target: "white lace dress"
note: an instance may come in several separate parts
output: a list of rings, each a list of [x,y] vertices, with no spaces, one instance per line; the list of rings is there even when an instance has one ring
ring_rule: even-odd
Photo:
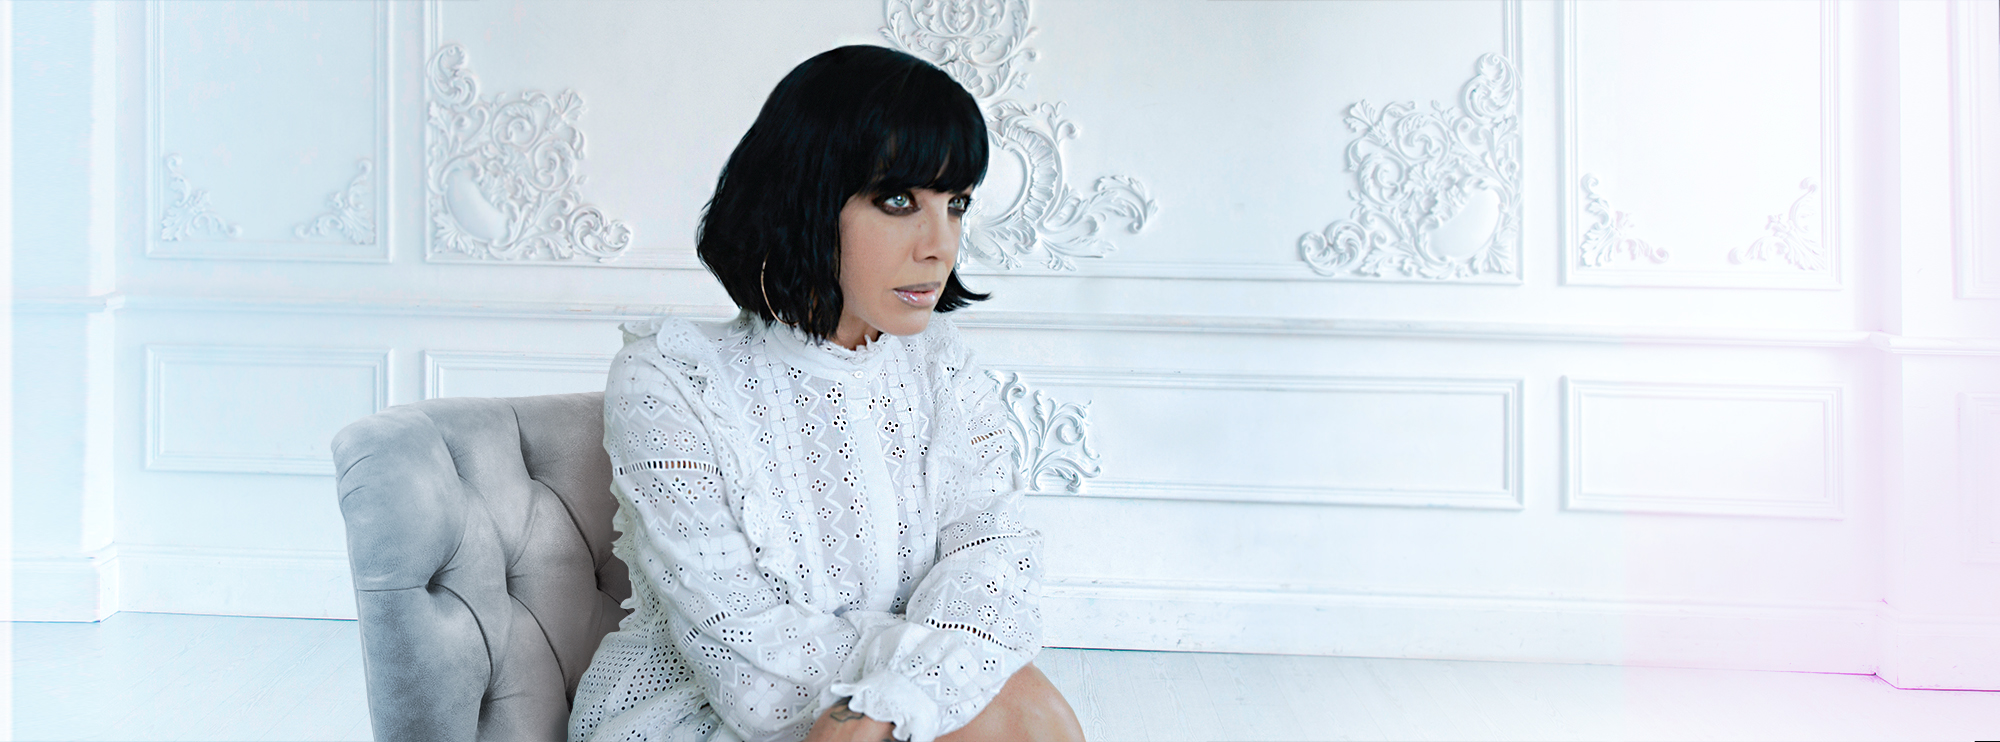
[[[974,366],[955,326],[938,316],[920,336],[881,338],[855,351],[811,342],[799,331],[745,314],[725,324],[658,319],[625,324],[627,343],[612,365],[605,400],[605,437],[618,505],[614,551],[631,569],[633,612],[601,644],[577,688],[568,733],[569,740],[802,740],[820,711],[845,696],[856,711],[893,723],[900,739],[928,740],[967,724],[1039,649],[1039,534],[1022,524],[1020,495],[1011,489],[1013,462],[997,383]]]

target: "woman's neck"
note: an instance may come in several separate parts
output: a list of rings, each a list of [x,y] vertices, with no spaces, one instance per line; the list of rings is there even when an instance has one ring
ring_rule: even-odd
[[[848,315],[843,317],[829,341],[843,348],[852,351],[879,338],[880,331],[859,318]]]

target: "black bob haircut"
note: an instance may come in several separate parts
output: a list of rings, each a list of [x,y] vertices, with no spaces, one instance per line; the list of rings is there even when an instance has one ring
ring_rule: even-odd
[[[697,254],[738,306],[769,320],[793,324],[818,340],[833,336],[844,306],[839,287],[839,214],[851,196],[885,196],[919,188],[951,193],[969,190],[983,178],[989,161],[987,129],[975,99],[943,71],[911,55],[878,46],[847,46],[826,51],[800,64],[781,80],[726,163],[697,229]],[[949,312],[990,297],[967,290],[953,270],[946,281],[934,311]]]

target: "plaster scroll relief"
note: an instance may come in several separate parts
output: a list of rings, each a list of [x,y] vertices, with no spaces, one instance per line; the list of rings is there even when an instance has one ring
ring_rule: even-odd
[[[1601,182],[1594,174],[1586,174],[1580,180],[1580,187],[1585,197],[1585,211],[1592,216],[1593,222],[1582,236],[1578,260],[1582,267],[1601,267],[1616,261],[1648,261],[1654,263],[1665,263],[1670,257],[1668,250],[1654,246],[1632,234],[1636,227],[1636,222],[1628,213],[1613,209],[1609,201],[1598,192]]]
[[[364,158],[357,163],[357,174],[345,188],[330,195],[327,200],[328,212],[294,228],[294,233],[298,238],[343,240],[353,244],[370,245],[376,242],[375,222],[370,205],[374,164],[370,159]]]
[[[1008,411],[1006,425],[1016,444],[1014,452],[1018,488],[1033,492],[1044,492],[1044,481],[1053,480],[1061,483],[1061,491],[1073,494],[1080,493],[1084,479],[1097,477],[1101,472],[1099,457],[1091,444],[1088,406],[1057,402],[1042,391],[1029,389],[1017,372],[988,371],[990,375],[1001,383],[1001,398]]]
[[[1028,0],[976,0],[956,2],[949,0],[889,0],[886,9],[887,26],[881,32],[892,43],[913,54],[932,61],[967,88],[976,98],[989,99],[1019,86],[1027,77],[1021,63],[1035,60],[1037,53],[1023,44],[1035,30],[1028,26]]]
[[[183,160],[179,154],[168,154],[163,158],[167,188],[173,195],[165,207],[162,219],[160,240],[177,241],[193,238],[232,239],[241,235],[242,226],[226,221],[209,202],[209,193],[204,189],[194,187],[181,171]]]
[[[477,80],[467,68],[468,56],[461,44],[443,44],[433,53],[427,66],[426,204],[429,214],[429,256],[433,259],[520,261],[613,261],[626,253],[632,242],[632,229],[623,221],[608,219],[598,208],[581,200],[584,135],[576,126],[584,105],[579,95],[570,89],[553,94],[537,91],[480,99]]]
[[[1034,260],[1053,270],[1076,270],[1078,258],[1103,258],[1116,248],[1104,235],[1106,224],[1123,223],[1127,233],[1139,233],[1159,209],[1142,182],[1130,176],[1100,176],[1086,193],[1071,187],[1063,159],[1062,142],[1078,138],[1079,127],[1062,113],[1060,102],[1029,103],[996,97],[1019,87],[1027,79],[1022,64],[1037,59],[1037,52],[1023,45],[1036,29],[1029,25],[1029,0],[886,0],[884,38],[904,51],[938,65],[978,98],[985,108],[992,150],[1008,157],[995,157],[995,170],[1019,168],[1018,185],[1006,174],[989,174],[989,191],[1002,191],[997,198],[976,200],[968,218],[962,249],[986,265],[1005,271]]]
[[[996,214],[976,206],[965,241],[970,252],[985,262],[1005,268],[1018,267],[1027,257],[1040,257],[1051,270],[1075,270],[1075,258],[1101,258],[1115,248],[1100,236],[1105,223],[1123,221],[1128,232],[1139,233],[1158,208],[1141,182],[1128,176],[1101,176],[1088,193],[1080,193],[1068,185],[1064,176],[1060,142],[1076,137],[1076,126],[1061,114],[1059,103],[1044,103],[1031,106],[1010,99],[996,102],[989,113],[988,130],[999,150],[1015,157],[1024,178],[1010,205]]]
[[[1749,245],[1732,250],[1729,255],[1730,262],[1736,264],[1758,261],[1780,260],[1802,271],[1818,272],[1826,269],[1826,259],[1821,249],[1820,231],[1821,211],[1818,179],[1809,177],[1800,182],[1801,193],[1784,213],[1768,216],[1765,235]]]
[[[1433,101],[1427,112],[1413,102],[1393,102],[1379,108],[1364,100],[1351,106],[1344,122],[1357,136],[1346,149],[1346,170],[1355,174],[1354,208],[1349,217],[1299,239],[1300,257],[1318,274],[1330,277],[1369,279],[1464,280],[1519,279],[1521,164],[1516,70],[1506,56],[1488,53],[1477,60],[1475,76],[1465,84],[1456,108]]]

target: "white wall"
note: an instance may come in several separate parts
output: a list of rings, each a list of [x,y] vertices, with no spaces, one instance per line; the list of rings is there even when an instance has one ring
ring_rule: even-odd
[[[434,396],[534,394],[599,388],[620,319],[663,312],[722,317],[728,300],[693,259],[692,230],[721,163],[778,77],[803,58],[840,43],[892,43],[942,62],[945,48],[974,49],[958,72],[987,108],[997,144],[965,273],[997,298],[961,315],[989,367],[1016,374],[1025,447],[1054,461],[1031,508],[1050,537],[1050,640],[1058,645],[1599,662],[1873,673],[1907,686],[1999,687],[2000,541],[2000,301],[2000,216],[1994,213],[2000,101],[1990,3],[1449,2],[1417,3],[991,2],[982,16],[930,15],[924,2],[18,2],[14,5],[16,430],[15,516],[17,616],[82,621],[121,610],[351,617],[344,544],[325,445],[335,429],[372,410]],[[523,113],[536,145],[494,140],[483,116]],[[530,185],[534,161],[565,167]]]

